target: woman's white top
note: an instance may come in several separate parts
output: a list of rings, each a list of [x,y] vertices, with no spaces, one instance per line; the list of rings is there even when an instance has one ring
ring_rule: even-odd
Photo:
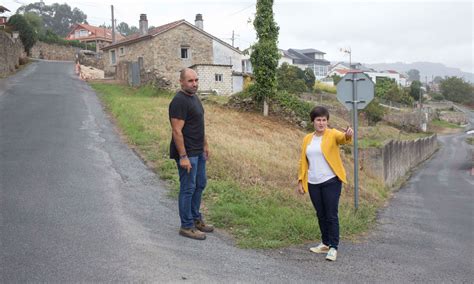
[[[336,176],[330,167],[325,158],[322,152],[321,146],[322,138],[324,136],[319,136],[313,135],[312,140],[306,149],[306,156],[309,164],[308,175],[308,183],[313,184],[319,184],[324,182]]]

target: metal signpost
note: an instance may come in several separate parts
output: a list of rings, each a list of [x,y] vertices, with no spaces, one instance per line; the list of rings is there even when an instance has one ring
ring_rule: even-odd
[[[354,203],[356,209],[358,209],[358,135],[358,109],[364,109],[374,97],[374,84],[368,76],[360,71],[354,71],[352,72],[348,72],[340,81],[337,85],[337,98],[348,110],[352,110],[353,114],[353,121],[354,135],[353,139],[354,143]]]

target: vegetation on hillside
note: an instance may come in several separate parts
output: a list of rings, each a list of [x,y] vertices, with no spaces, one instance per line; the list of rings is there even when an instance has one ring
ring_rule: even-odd
[[[83,23],[87,24],[87,15],[77,8],[70,9],[72,8],[66,3],[62,4],[55,3],[48,5],[41,1],[24,5],[17,9],[17,14],[34,14],[41,18],[42,26],[42,30],[37,31],[41,34],[47,30],[50,30],[61,37],[65,37],[70,31],[73,25],[77,23]]]
[[[469,105],[474,107],[474,85],[467,82],[462,78],[454,77],[447,77],[441,81],[440,86],[441,93],[445,99],[458,103]]]

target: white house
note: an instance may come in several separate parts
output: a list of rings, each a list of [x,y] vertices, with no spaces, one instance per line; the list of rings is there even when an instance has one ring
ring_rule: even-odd
[[[315,49],[293,49],[283,50],[279,49],[280,56],[281,56],[278,63],[278,67],[285,63],[296,66],[303,70],[307,68],[312,69],[314,73],[317,80],[321,80],[327,76],[328,68],[330,62],[324,59],[324,52],[319,51]],[[242,62],[242,71],[245,73],[252,73],[253,69],[250,60],[250,55],[244,55]]]

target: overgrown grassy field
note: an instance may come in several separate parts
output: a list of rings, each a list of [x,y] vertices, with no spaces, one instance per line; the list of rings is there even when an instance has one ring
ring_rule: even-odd
[[[314,210],[307,194],[302,197],[295,193],[300,144],[305,132],[281,120],[272,117],[264,118],[259,114],[240,112],[223,107],[217,103],[204,101],[206,116],[206,131],[211,153],[208,168],[209,182],[204,194],[204,209],[206,218],[220,228],[229,231],[235,238],[237,245],[246,248],[272,248],[318,241],[320,237]],[[134,89],[128,87],[101,83],[92,83],[92,85],[124,134],[129,144],[135,147],[161,177],[169,182],[171,194],[175,195],[178,191],[178,181],[176,165],[168,156],[171,131],[168,119],[168,106],[173,94],[166,92],[160,92],[147,87]],[[381,207],[389,193],[385,187],[361,170],[360,175],[360,199],[359,208],[356,212],[353,207],[353,188],[351,184],[344,186],[340,207],[340,226],[342,238],[349,239],[368,230],[374,223],[377,208]],[[350,183],[352,183],[353,163],[350,156],[343,156]]]
[[[462,127],[456,124],[452,123],[442,120],[434,120],[430,123],[434,126],[435,126],[443,128],[449,128],[458,129],[462,128]]]

